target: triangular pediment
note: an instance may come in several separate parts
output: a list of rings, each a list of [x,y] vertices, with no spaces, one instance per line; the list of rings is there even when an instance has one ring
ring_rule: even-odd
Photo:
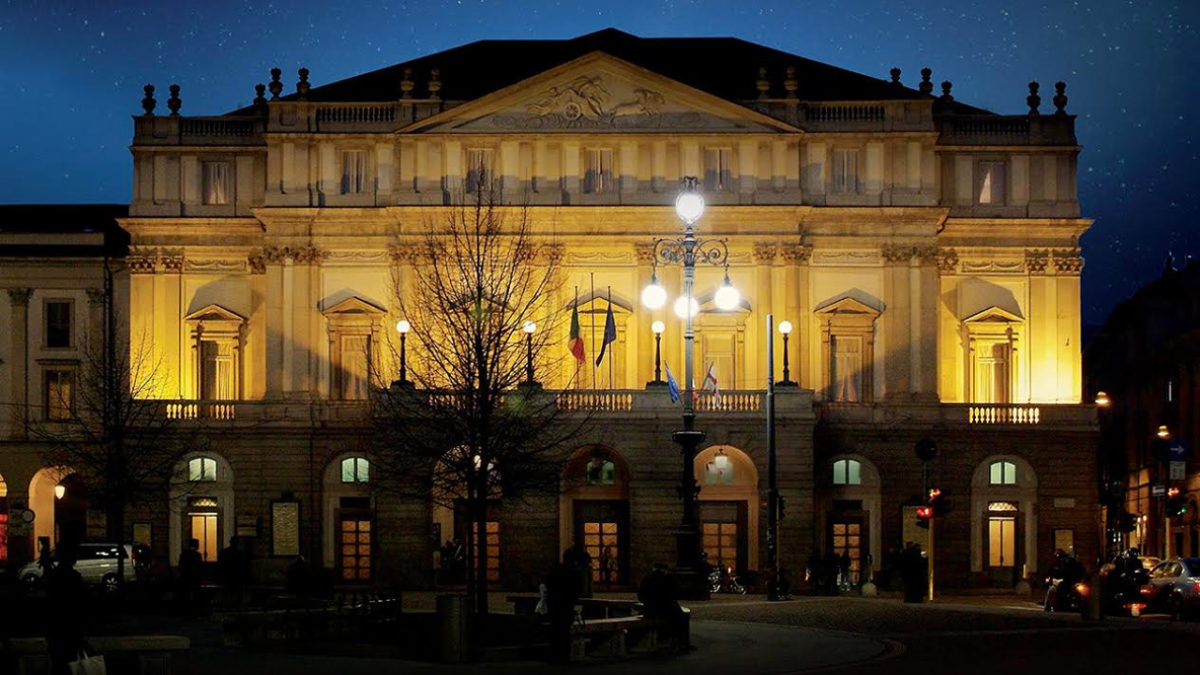
[[[402,129],[399,133],[487,133],[491,132],[590,133],[604,132],[627,133],[672,131],[695,132],[800,132],[801,130],[776,119],[714,96],[603,52],[593,52],[475,100],[427,118]]]
[[[323,310],[324,315],[380,315],[386,313],[385,309],[379,307],[356,296],[352,296],[341,301]]]
[[[821,306],[814,310],[815,314],[832,315],[853,315],[862,316],[877,317],[881,314],[879,310],[851,297],[843,297],[843,298],[833,301]]]
[[[245,317],[240,315],[217,304],[210,304],[186,316],[184,321],[197,322],[206,322],[229,321],[240,323],[245,322]]]
[[[991,306],[964,319],[964,323],[1020,323],[1024,321],[1022,317],[997,306]]]

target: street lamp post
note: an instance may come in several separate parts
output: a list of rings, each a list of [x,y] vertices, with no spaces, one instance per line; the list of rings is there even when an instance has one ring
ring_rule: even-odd
[[[655,320],[652,324],[651,329],[655,337],[655,359],[654,380],[647,383],[647,388],[660,387],[665,386],[666,383],[662,380],[661,373],[661,340],[665,327],[664,322]]]
[[[793,329],[791,322],[785,320],[780,322],[778,329],[782,336],[783,344],[783,379],[776,385],[783,387],[794,387],[798,386],[796,382],[791,381],[790,377],[788,344],[789,336]]]
[[[522,327],[526,337],[527,362],[526,369],[526,377],[525,386],[531,388],[539,386],[535,379],[533,355],[533,334],[536,330],[537,326],[533,321],[525,321]]]
[[[683,188],[675,202],[676,213],[684,225],[684,233],[679,239],[656,239],[653,251],[654,264],[680,264],[683,269],[683,294],[674,304],[675,313],[685,321],[685,389],[683,397],[683,429],[673,433],[672,438],[681,448],[682,460],[680,494],[683,504],[681,523],[674,533],[677,541],[676,575],[681,597],[695,599],[708,597],[707,581],[701,571],[701,546],[697,507],[698,486],[695,477],[694,462],[697,448],[705,439],[706,433],[696,429],[693,397],[694,351],[694,317],[700,309],[693,295],[696,262],[727,267],[724,279],[713,300],[719,309],[732,310],[740,303],[740,297],[728,277],[728,251],[725,240],[701,240],[696,237],[694,226],[703,213],[704,201],[697,189],[697,178],[688,176],[681,180]],[[651,283],[642,293],[643,303],[652,310],[660,308],[666,303],[666,291],[658,282],[656,271],[652,275]]]
[[[406,335],[411,329],[411,325],[409,321],[402,319],[396,323],[396,329],[400,335],[400,374],[399,385],[402,387],[411,387],[412,383],[408,381],[406,374]]]

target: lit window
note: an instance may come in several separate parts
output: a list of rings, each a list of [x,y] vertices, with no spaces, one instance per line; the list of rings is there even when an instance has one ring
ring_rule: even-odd
[[[343,165],[342,180],[342,194],[362,194],[366,192],[367,180],[366,176],[367,170],[367,154],[365,150],[351,150],[342,152]]]
[[[1016,466],[1013,462],[1005,461],[997,461],[991,463],[989,469],[989,485],[1016,485]]]
[[[46,370],[45,377],[44,406],[47,420],[60,421],[71,420],[73,413],[73,388],[74,373],[69,370]]]
[[[611,485],[615,484],[615,463],[610,460],[600,459],[589,459],[586,468],[586,479],[588,485]]]
[[[213,482],[217,480],[217,465],[215,459],[207,457],[198,457],[189,460],[188,465],[188,480],[191,482]]]
[[[851,194],[858,192],[858,150],[834,150],[832,154],[832,182],[833,192]]]
[[[369,462],[366,458],[358,457],[352,457],[341,460],[341,482],[346,483],[365,483],[369,482]]]
[[[478,193],[482,187],[485,191],[490,185],[493,174],[493,151],[489,149],[474,148],[467,151],[466,193]]]
[[[978,204],[1004,204],[1006,197],[1006,185],[1005,164],[1001,162],[981,162],[979,166],[980,176],[978,194]]]
[[[733,188],[732,173],[732,151],[728,148],[707,148],[704,154],[704,178],[706,191],[716,191],[729,190]]]
[[[861,464],[858,460],[848,459],[834,461],[833,468],[833,481],[834,485],[862,485],[861,472]]]
[[[229,204],[231,167],[230,162],[220,161],[209,161],[202,164],[202,195],[203,203],[207,205],[222,205]]]
[[[613,151],[609,149],[587,149],[586,168],[584,191],[588,193],[604,193],[614,191],[614,166]]]
[[[72,304],[69,300],[51,300],[44,303],[46,347],[51,348],[67,348],[71,346]]]

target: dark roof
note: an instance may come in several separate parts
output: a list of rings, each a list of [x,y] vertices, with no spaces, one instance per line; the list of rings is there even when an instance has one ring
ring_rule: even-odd
[[[124,204],[71,204],[57,205],[24,204],[20,205],[0,205],[0,256],[85,256],[100,255],[123,256],[127,251],[130,237],[120,226],[117,219],[127,216],[129,207]],[[68,244],[56,242],[53,235],[87,234],[100,233],[104,236],[102,245]],[[3,244],[3,234],[47,234],[43,244]]]
[[[567,40],[489,40],[479,41],[310,89],[308,100],[323,102],[358,102],[399,100],[401,94],[400,85],[405,68],[411,68],[416,98],[426,95],[431,68],[439,68],[443,100],[470,101],[595,51],[606,53],[724,99],[739,102],[757,98],[758,69],[765,66],[772,88],[767,95],[782,98],[785,94],[782,87],[786,67],[795,66],[799,99],[810,101],[928,99],[933,98],[914,89],[735,38],[642,38],[610,28]],[[986,112],[954,102],[956,112]],[[254,108],[245,108],[230,114],[249,114]],[[281,97],[285,100],[295,100],[295,93]]]

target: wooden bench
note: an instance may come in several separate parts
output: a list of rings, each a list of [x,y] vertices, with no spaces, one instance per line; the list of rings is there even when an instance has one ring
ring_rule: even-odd
[[[175,658],[190,648],[190,639],[180,636],[152,635],[136,636],[100,636],[86,638],[87,645],[105,658],[106,670],[111,673],[134,675],[169,675],[180,670],[176,665]],[[17,675],[47,675],[51,672],[47,642],[43,637],[13,638],[9,641],[8,649],[0,652],[4,657],[4,667],[12,667]]]
[[[586,620],[633,616],[641,612],[642,606],[640,602],[633,600],[626,600],[591,598],[579,598],[575,603],[580,609],[579,614]],[[514,614],[522,616],[533,616],[537,605],[541,597],[537,595],[508,595],[505,600],[514,606]]]
[[[592,657],[615,657],[626,656],[630,651],[641,652],[651,652],[670,645],[667,622],[661,618],[638,615],[593,619],[577,623],[571,627],[571,661],[577,661]],[[683,635],[678,637],[684,644],[690,644],[690,608],[683,609],[684,616]]]

